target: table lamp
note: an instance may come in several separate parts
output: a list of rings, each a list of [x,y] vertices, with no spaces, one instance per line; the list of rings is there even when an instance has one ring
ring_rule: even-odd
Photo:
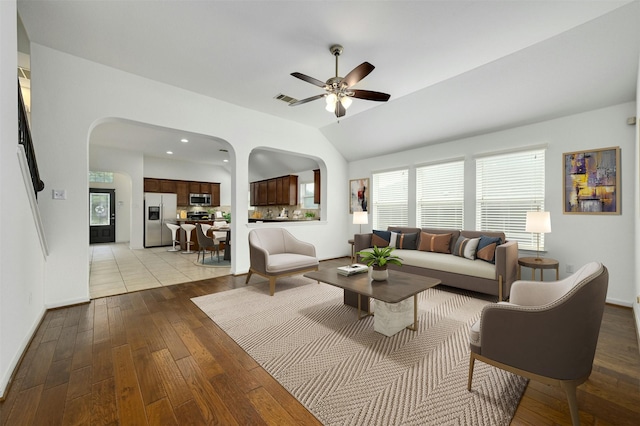
[[[539,255],[539,251],[540,233],[551,233],[550,217],[550,213],[542,211],[533,211],[531,212],[526,212],[526,219],[525,232],[537,233],[537,255],[535,259],[537,262],[542,260]]]
[[[359,224],[360,226],[360,235],[362,232],[362,224],[368,224],[368,213],[365,211],[355,211],[353,214],[353,224]]]

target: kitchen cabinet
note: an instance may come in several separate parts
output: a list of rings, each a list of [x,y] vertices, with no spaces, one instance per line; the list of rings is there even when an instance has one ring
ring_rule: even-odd
[[[144,192],[161,192],[160,189],[160,181],[159,179],[149,178],[144,178]]]
[[[256,184],[255,182],[251,182],[250,185],[249,190],[250,206],[255,206],[256,204]]]
[[[298,205],[298,176],[294,175],[289,175],[250,183],[250,203],[254,206],[283,205]]]
[[[258,205],[260,206],[264,206],[268,205],[267,198],[267,181],[262,181],[258,183]]]
[[[211,206],[214,207],[220,206],[220,183],[206,182],[186,181],[166,179],[144,178],[143,184],[144,192],[167,193],[173,193],[177,195],[177,205],[183,207],[189,206],[189,196],[191,193],[196,194],[211,194]]]
[[[176,181],[172,180],[161,180],[160,183],[160,192],[165,193],[175,193],[177,192],[176,187]]]
[[[220,206],[220,184],[218,183],[211,183],[209,185],[211,193],[211,202],[212,206]]]
[[[277,179],[271,179],[267,181],[267,201],[268,205],[276,205],[277,203]]]
[[[315,169],[317,170],[313,170],[314,174],[314,204],[320,204],[321,192],[321,180],[320,169]]]
[[[178,206],[189,206],[189,182],[183,181],[176,181],[176,185],[177,203]]]

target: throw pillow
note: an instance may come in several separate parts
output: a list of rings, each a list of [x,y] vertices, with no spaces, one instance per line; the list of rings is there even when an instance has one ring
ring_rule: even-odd
[[[478,244],[476,255],[478,259],[484,260],[491,263],[495,263],[495,253],[496,247],[502,243],[501,238],[497,237],[490,237],[482,235]]]
[[[476,260],[476,253],[480,238],[468,238],[460,236],[456,242],[453,254],[457,256],[466,258],[472,260]]]
[[[433,234],[421,232],[420,237],[420,241],[418,250],[423,251],[435,252],[442,253],[450,254],[450,243],[452,235],[451,233],[445,234]]]
[[[383,247],[388,247],[391,236],[391,232],[387,231],[373,230],[372,240],[371,242],[372,246]]]
[[[409,233],[405,234],[401,234],[398,236],[398,240],[396,248],[403,249],[412,250],[416,250],[417,248],[418,233]]]

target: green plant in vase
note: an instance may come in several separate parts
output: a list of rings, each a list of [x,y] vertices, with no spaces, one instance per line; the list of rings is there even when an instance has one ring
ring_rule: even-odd
[[[389,246],[380,248],[375,245],[372,250],[362,251],[355,253],[361,257],[363,263],[364,262],[367,266],[372,267],[372,278],[375,280],[386,280],[388,277],[388,265],[391,264],[402,266],[402,259],[392,253],[395,248]]]

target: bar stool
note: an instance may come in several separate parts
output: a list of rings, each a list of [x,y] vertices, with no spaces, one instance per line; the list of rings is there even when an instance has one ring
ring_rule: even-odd
[[[191,224],[182,224],[181,226],[184,231],[185,231],[186,237],[186,250],[181,253],[188,254],[194,253],[194,252],[190,250],[190,246],[194,243],[191,242],[191,234],[194,229],[195,229],[195,225]]]
[[[167,250],[170,252],[176,252],[180,250],[179,248],[176,248],[176,244],[178,241],[176,237],[177,233],[177,230],[181,228],[179,227],[181,226],[173,224],[169,223],[166,223],[167,227],[171,230],[173,247]]]

